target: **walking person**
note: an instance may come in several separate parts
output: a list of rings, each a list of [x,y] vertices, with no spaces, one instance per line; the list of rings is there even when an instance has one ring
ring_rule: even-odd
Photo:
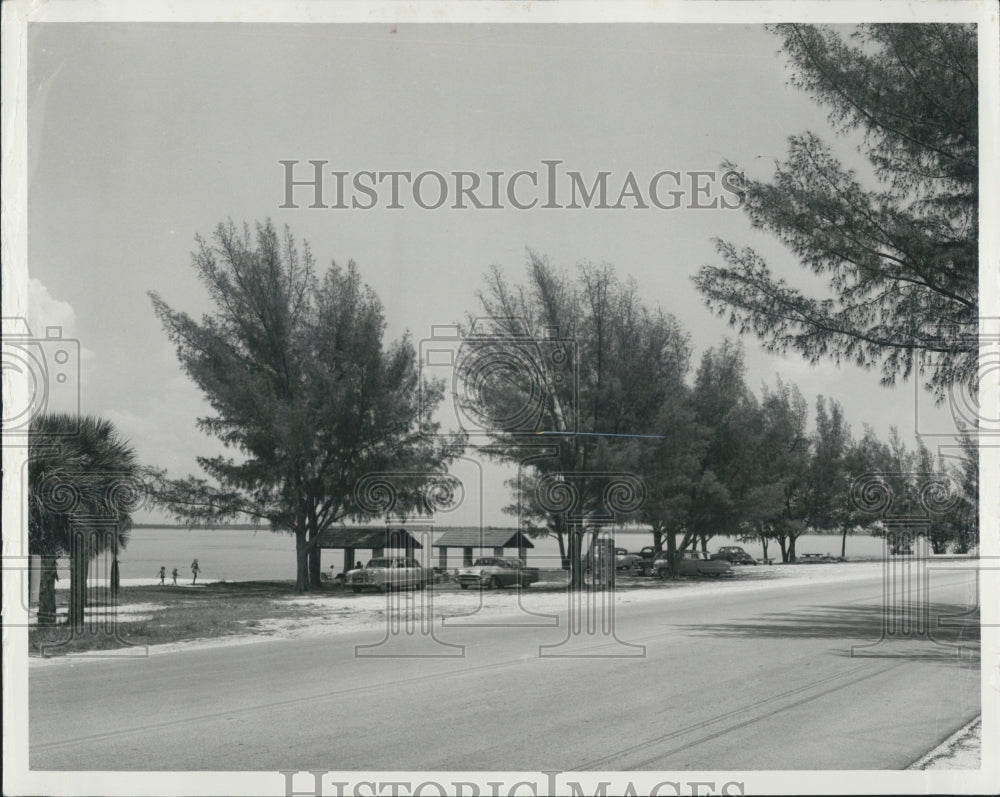
[[[193,576],[192,585],[196,584],[197,577],[200,571],[200,568],[196,557],[192,563],[191,568]]]
[[[165,585],[166,571],[165,566],[161,566],[159,573],[160,585],[161,586]]]
[[[177,580],[179,573],[178,574],[178,570],[175,566],[172,571],[173,585],[177,586]]]

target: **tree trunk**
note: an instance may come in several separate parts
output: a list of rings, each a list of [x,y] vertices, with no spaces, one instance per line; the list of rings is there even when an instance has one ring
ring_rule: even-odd
[[[309,568],[308,545],[305,530],[300,528],[296,532],[296,561],[297,565],[296,588],[296,592],[305,592],[309,591]]]
[[[841,551],[840,555],[842,559],[846,557],[846,539],[848,531],[846,525],[842,531],[842,544]]]
[[[653,529],[653,543],[654,551],[658,552],[662,551],[663,547],[663,531],[655,529]]]
[[[666,535],[667,542],[668,562],[668,577],[675,580],[677,576],[677,549],[675,532],[671,530]]]
[[[318,523],[314,506],[310,506],[306,514],[307,540],[309,544],[308,559],[309,586],[311,590],[319,590],[321,585],[321,564],[322,550],[316,545],[319,532]]]
[[[595,548],[598,532],[597,530],[594,530],[588,534],[584,531],[582,539],[587,541],[586,549],[584,555],[584,561],[589,564],[593,562]]]
[[[761,534],[760,537],[763,553],[763,557],[766,561],[768,558],[768,538],[763,534]]]
[[[790,562],[795,562],[796,560],[795,546],[797,535],[792,535],[789,537],[788,560]]]
[[[120,580],[119,563],[117,557],[113,559],[110,576],[110,584],[111,594],[114,598],[118,598],[120,593]]]
[[[39,626],[55,624],[57,615],[55,589],[55,585],[57,578],[57,560],[55,556],[48,556],[42,555],[39,579],[39,598],[37,618]]]
[[[782,559],[783,564],[789,562],[786,546],[786,537],[783,535],[776,537],[780,547]]]
[[[72,546],[70,561],[70,584],[67,622],[74,635],[83,634],[85,625],[85,612],[87,596],[87,578],[88,564],[87,549],[84,538],[84,533],[77,533],[75,540],[76,544]]]
[[[568,532],[569,538],[570,580],[569,586],[571,590],[581,590],[585,588],[584,569],[584,564],[582,559],[583,537],[583,529],[576,525],[571,525]]]
[[[566,549],[565,538],[562,530],[557,530],[556,534],[559,550],[560,560],[562,569],[569,569],[569,560]]]
[[[314,590],[319,588],[321,584],[321,563],[322,549],[315,546],[310,549],[308,556],[308,563],[310,588]]]

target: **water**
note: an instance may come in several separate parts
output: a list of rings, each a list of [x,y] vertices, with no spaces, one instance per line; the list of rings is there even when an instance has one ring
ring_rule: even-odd
[[[119,557],[120,578],[125,579],[158,577],[160,566],[166,567],[168,582],[173,567],[179,570],[179,580],[191,578],[191,563],[196,557],[199,562],[199,579],[237,581],[295,579],[296,569],[294,536],[286,533],[276,533],[268,530],[141,528],[132,530],[127,548]]]
[[[191,578],[190,564],[195,557],[199,560],[200,572],[199,579],[235,581],[264,580],[294,580],[296,570],[294,537],[286,533],[275,533],[267,530],[143,528],[132,530],[129,544],[119,557],[121,579],[156,579],[161,566],[166,567],[169,582],[172,569],[177,567],[180,580]],[[840,535],[807,535],[798,538],[796,549],[798,554],[813,553],[840,555]],[[536,546],[528,551],[528,565],[557,567],[558,545],[555,539],[543,538],[531,541]],[[882,539],[856,534],[847,538],[847,556],[852,557],[880,556],[882,549]],[[653,543],[651,532],[619,531],[616,535],[616,545],[635,552]],[[764,553],[759,543],[744,543],[724,537],[714,537],[709,542],[709,551],[716,551],[721,545],[737,544],[755,557],[760,559]],[[343,566],[343,552],[339,550],[323,550],[323,569],[329,573],[331,564],[338,573]],[[426,565],[438,565],[438,551],[417,551],[418,558]],[[462,566],[462,550],[453,548],[448,551],[448,566],[452,568]],[[94,562],[91,575],[98,578],[106,575],[106,561]],[[772,541],[768,551],[770,557],[780,560],[780,548]],[[370,552],[359,549],[355,557],[367,563]]]

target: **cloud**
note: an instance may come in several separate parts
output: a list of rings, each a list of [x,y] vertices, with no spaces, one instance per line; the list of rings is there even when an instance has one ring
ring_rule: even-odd
[[[77,340],[80,333],[76,311],[70,302],[53,297],[46,286],[38,278],[31,278],[29,282],[28,311],[28,326],[33,337],[39,339],[48,337],[48,329],[58,328],[63,338]],[[95,351],[81,346],[80,351],[81,362],[93,364],[96,360]]]
[[[54,298],[44,284],[36,278],[31,278],[29,284],[28,321],[32,334],[37,337],[44,337],[48,327],[60,327],[64,337],[74,336],[78,333],[77,326],[76,312],[69,302]]]
[[[38,278],[31,278],[28,285],[28,308],[27,331],[20,322],[20,335],[30,331],[28,348],[32,350],[37,361],[44,363],[39,376],[45,380],[44,405],[38,404],[40,392],[34,392],[36,412],[42,405],[46,411],[78,413],[81,409],[81,395],[85,392],[87,384],[92,382],[97,361],[95,351],[78,345],[79,328],[76,311],[70,302],[55,298]]]

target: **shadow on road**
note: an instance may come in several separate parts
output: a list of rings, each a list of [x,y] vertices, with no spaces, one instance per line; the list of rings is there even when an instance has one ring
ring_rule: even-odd
[[[980,614],[978,608],[970,611],[968,606],[934,603],[926,608],[926,621],[921,622],[921,607],[904,605],[892,612],[878,604],[847,606],[818,605],[726,623],[675,624],[675,628],[684,629],[697,636],[742,637],[757,639],[766,638],[821,638],[843,640],[845,655],[851,655],[852,647],[857,655],[874,655],[909,658],[922,658],[926,656],[956,655],[959,649],[963,658],[978,657],[980,644]]]

